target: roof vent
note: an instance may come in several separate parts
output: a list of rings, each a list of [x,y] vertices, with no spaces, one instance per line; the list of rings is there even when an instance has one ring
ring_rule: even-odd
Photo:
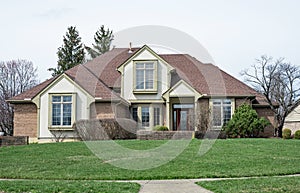
[[[128,53],[132,53],[133,52],[132,49],[132,43],[130,41],[129,45],[129,49]]]

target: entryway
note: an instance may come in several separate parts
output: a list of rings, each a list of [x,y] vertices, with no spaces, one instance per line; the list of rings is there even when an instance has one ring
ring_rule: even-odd
[[[189,131],[193,130],[193,123],[192,125],[194,114],[194,105],[192,104],[173,104],[172,108],[173,110],[173,118],[172,116],[173,122],[173,130],[176,131]]]

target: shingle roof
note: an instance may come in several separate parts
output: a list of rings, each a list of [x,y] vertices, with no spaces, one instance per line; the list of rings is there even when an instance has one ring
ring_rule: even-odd
[[[191,56],[187,54],[160,54],[159,56],[173,67],[176,71],[172,73],[171,85],[173,85],[178,81],[182,79],[192,86],[196,90],[200,93],[210,96],[258,96],[259,102],[263,104],[263,97],[253,89],[220,69],[216,65],[202,63]],[[121,98],[118,93],[112,91],[112,87],[120,87],[121,80],[121,75],[117,70],[117,68],[139,50],[139,48],[134,48],[132,53],[128,53],[128,48],[115,48],[110,51],[84,64],[76,66],[65,72],[66,74],[90,94],[94,97],[104,99],[110,99]],[[23,100],[26,98],[32,98],[35,96],[51,83],[54,79],[54,77],[29,90],[11,99],[12,100]]]

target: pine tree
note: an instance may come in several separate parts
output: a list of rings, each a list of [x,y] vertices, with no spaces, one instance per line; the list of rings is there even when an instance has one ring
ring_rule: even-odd
[[[85,48],[87,52],[91,57],[92,59],[100,55],[101,55],[110,50],[111,43],[114,37],[112,33],[114,32],[109,29],[109,27],[106,31],[104,25],[102,25],[97,31],[94,36],[94,38],[95,44],[91,44],[93,48],[86,46],[85,47]]]
[[[50,68],[47,70],[52,71],[53,71],[52,76],[60,75],[61,74],[65,71],[79,64],[84,62],[85,56],[83,44],[81,42],[81,36],[80,38],[79,33],[76,29],[76,27],[70,26],[67,30],[66,34],[63,38],[63,44],[62,46],[58,48],[58,53],[57,51],[58,58],[57,67],[55,68]]]

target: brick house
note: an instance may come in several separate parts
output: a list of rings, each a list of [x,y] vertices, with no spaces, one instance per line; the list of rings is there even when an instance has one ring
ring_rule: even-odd
[[[126,117],[136,120],[142,128],[151,130],[155,125],[165,125],[171,130],[180,131],[193,130],[197,129],[197,121],[201,113],[210,112],[209,116],[214,129],[220,129],[231,117],[235,109],[243,103],[249,103],[261,115],[273,122],[274,115],[261,95],[254,90],[212,64],[204,64],[188,54],[158,54],[146,45],[140,48],[116,48],[84,64],[78,65],[59,76],[52,78],[25,92],[9,100],[15,107],[14,135],[28,135],[32,141],[48,141],[53,139],[53,131],[63,131],[71,139],[75,137],[72,128],[74,122],[81,119],[98,119]],[[261,136],[273,136],[273,127],[269,126]]]

